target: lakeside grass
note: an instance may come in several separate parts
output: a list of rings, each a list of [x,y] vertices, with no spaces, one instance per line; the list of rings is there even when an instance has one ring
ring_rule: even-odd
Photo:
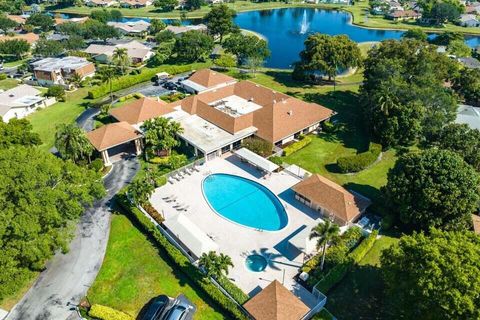
[[[17,86],[19,83],[16,79],[6,78],[8,79],[0,80],[0,89],[3,90],[8,90]]]
[[[321,4],[308,4],[296,1],[291,3],[279,2],[263,2],[257,3],[243,0],[230,3],[226,3],[226,5],[238,12],[287,8],[310,8],[340,10],[350,13],[352,17],[350,22],[356,26],[373,29],[407,30],[414,28],[420,28],[427,32],[439,33],[447,31],[458,32],[473,35],[480,35],[480,28],[476,27],[463,27],[449,23],[444,26],[424,26],[412,21],[395,21],[387,19],[382,16],[377,16],[369,14],[369,5],[368,0],[356,1],[354,5],[331,4],[319,3]],[[144,17],[166,19],[180,19],[182,12],[181,10],[175,10],[168,12],[163,12],[153,6],[135,9],[123,8],[118,8],[125,17]],[[55,12],[82,15],[89,15],[94,8],[83,6],[79,7],[74,6],[63,8],[48,7],[47,9]],[[203,18],[210,10],[211,6],[202,6],[200,9],[186,12],[186,18],[190,19]]]
[[[328,293],[328,296],[326,308],[332,312],[338,319],[352,320],[363,319],[389,319],[391,316],[388,311],[387,301],[385,301],[384,284],[381,277],[380,266],[380,257],[383,250],[400,241],[396,236],[382,235],[375,243],[372,248],[360,262],[360,263],[353,268],[341,282]],[[345,301],[353,301],[348,308],[345,308]]]
[[[214,310],[210,302],[200,289],[194,287],[188,277],[175,269],[161,250],[154,246],[146,236],[138,230],[127,217],[119,214],[112,215],[110,235],[105,258],[97,278],[89,290],[87,296],[90,302],[105,305],[122,311],[136,317],[148,302],[156,296],[163,294],[173,297],[183,294],[197,306],[197,311],[193,319],[200,320],[209,320],[224,319],[224,315]]]

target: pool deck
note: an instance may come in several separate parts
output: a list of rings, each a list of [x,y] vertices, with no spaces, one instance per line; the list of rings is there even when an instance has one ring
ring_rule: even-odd
[[[311,228],[322,221],[317,213],[294,199],[294,194],[290,188],[301,180],[291,175],[283,172],[273,174],[264,179],[264,174],[253,167],[240,161],[237,157],[233,155],[225,158],[218,158],[208,162],[199,167],[200,171],[192,174],[173,184],[169,183],[155,190],[151,198],[151,203],[157,210],[165,215],[166,220],[179,213],[171,206],[176,203],[168,203],[161,199],[174,194],[177,198],[177,203],[187,204],[191,207],[184,214],[207,235],[212,236],[219,247],[219,251],[230,256],[235,267],[230,270],[229,277],[243,290],[252,297],[275,279],[282,283],[311,308],[316,304],[316,299],[308,290],[297,284],[293,278],[297,273],[303,262],[304,254],[288,245],[288,239],[307,227]],[[204,198],[202,190],[202,182],[205,177],[214,173],[223,173],[236,175],[253,180],[269,188],[280,200],[286,209],[289,221],[287,226],[279,231],[259,231],[231,222],[220,216],[212,210]],[[262,272],[251,272],[245,266],[245,256],[257,253],[269,258],[270,262],[266,269]]]

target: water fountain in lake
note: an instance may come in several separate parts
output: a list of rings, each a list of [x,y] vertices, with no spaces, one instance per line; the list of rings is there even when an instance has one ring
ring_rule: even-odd
[[[306,34],[309,28],[309,23],[307,21],[307,14],[306,10],[304,10],[303,15],[302,21],[300,25],[300,34]]]

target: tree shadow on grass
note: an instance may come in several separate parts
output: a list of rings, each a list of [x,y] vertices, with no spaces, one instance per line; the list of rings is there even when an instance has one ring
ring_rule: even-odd
[[[350,182],[344,185],[346,189],[354,191],[368,198],[373,201],[377,201],[381,199],[381,193],[379,189],[369,185],[362,184]]]
[[[328,296],[326,308],[339,319],[351,320],[364,319],[390,319],[386,312],[385,303],[385,289],[381,274],[380,268],[370,265],[362,265],[364,266],[355,265],[352,270],[348,272],[347,276],[332,289],[328,294]],[[346,302],[348,302],[348,308],[344,307]]]
[[[227,319],[230,315],[223,310],[221,306],[220,306],[214,301],[193,281],[188,277],[186,273],[179,268],[170,258],[163,247],[160,246],[155,238],[147,232],[146,232],[144,227],[140,223],[134,219],[128,214],[119,206],[114,206],[119,209],[115,214],[121,214],[126,216],[135,228],[137,228],[157,251],[160,258],[166,262],[170,266],[171,270],[171,275],[175,277],[178,282],[180,287],[189,286],[194,290],[198,297],[217,312],[221,313],[223,317]],[[142,310],[149,304],[147,303]],[[193,265],[192,268],[196,268]],[[158,294],[164,294],[163,292]]]

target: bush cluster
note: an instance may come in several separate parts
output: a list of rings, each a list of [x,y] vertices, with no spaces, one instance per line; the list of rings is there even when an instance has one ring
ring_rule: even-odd
[[[102,320],[133,320],[135,319],[131,316],[125,313],[106,306],[101,305],[97,304],[94,304],[89,311],[88,314],[91,317]]]
[[[313,141],[311,140],[313,140],[311,136],[302,136],[300,140],[284,148],[283,156],[288,156],[305,147]]]
[[[248,318],[239,307],[219,290],[210,280],[206,279],[199,269],[191,263],[187,257],[171,243],[168,240],[147,217],[142,214],[141,211],[129,202],[125,194],[119,193],[117,196],[117,201],[140,227],[143,231],[154,239],[156,243],[170,258],[175,265],[195,284],[204,291],[206,295],[214,301],[235,319],[242,320],[247,320]]]
[[[189,71],[193,71],[192,70],[196,65],[188,64],[190,65],[172,66],[165,66],[156,68],[148,69],[141,73],[136,75],[128,75],[120,77],[112,81],[112,90],[115,91],[121,90],[143,82],[150,81],[153,76],[158,73],[162,71],[167,72],[171,74],[177,74]],[[104,83],[99,86],[94,88],[88,92],[88,99],[95,99],[103,96],[109,93],[109,83]]]
[[[280,166],[283,164],[283,160],[282,157],[274,156],[270,157],[269,156],[268,160]]]
[[[366,168],[375,162],[381,153],[382,147],[380,144],[370,143],[368,151],[351,156],[345,157],[341,157],[337,159],[337,163],[338,167],[342,173],[358,172]]]
[[[260,138],[254,137],[252,138],[248,138],[244,140],[243,139],[242,146],[255,153],[263,157],[264,157],[268,156],[272,154],[273,145],[269,142]]]
[[[366,238],[348,255],[348,259],[346,262],[339,264],[328,271],[328,273],[318,282],[317,289],[325,294],[340,281],[344,278],[350,268],[354,265],[361,261],[363,258],[372,247],[375,242],[379,231],[375,230]]]
[[[238,303],[243,305],[248,299],[249,301],[249,296],[224,276],[221,277],[217,279],[217,281],[230,295],[233,299],[235,299]]]

